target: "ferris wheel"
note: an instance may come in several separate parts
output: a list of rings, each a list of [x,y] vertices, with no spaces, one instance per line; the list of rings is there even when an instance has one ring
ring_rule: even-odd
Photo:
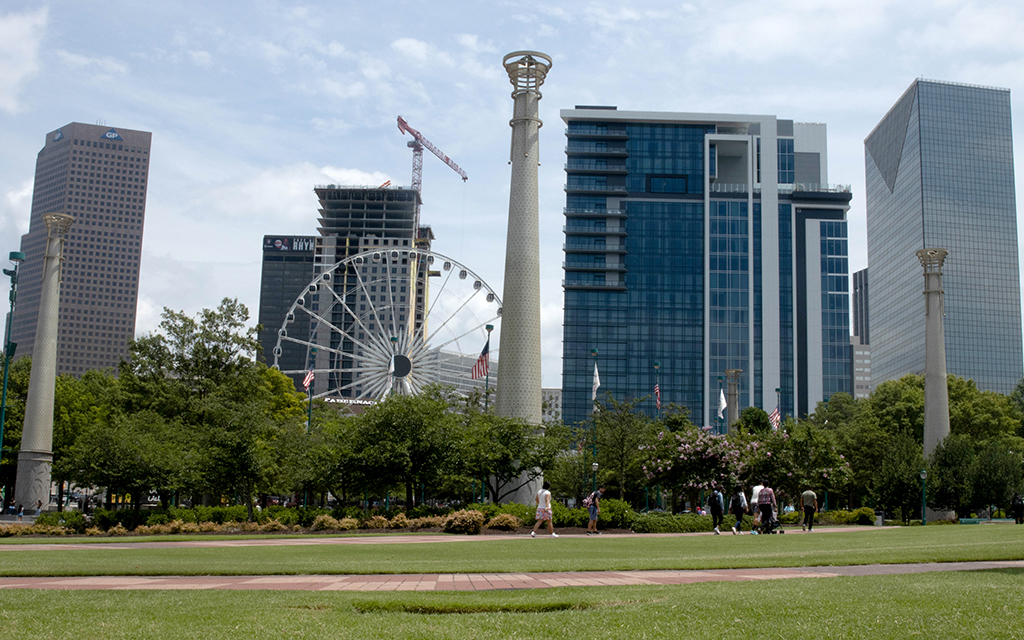
[[[452,258],[425,249],[373,248],[344,258],[314,277],[291,305],[278,332],[273,365],[287,375],[300,376],[314,372],[313,398],[374,401],[393,393],[416,394],[432,383],[450,383],[459,378],[469,379],[470,368],[500,320],[502,310],[499,296],[478,275]]]

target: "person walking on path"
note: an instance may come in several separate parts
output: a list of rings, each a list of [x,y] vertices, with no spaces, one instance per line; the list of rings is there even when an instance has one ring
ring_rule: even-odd
[[[38,499],[35,505],[35,515],[38,516],[42,513],[42,501]]]
[[[17,506],[17,519],[18,523],[23,521],[24,510],[23,505],[19,504]]]
[[[537,506],[535,517],[536,522],[530,536],[535,538],[540,525],[547,520],[550,537],[556,538],[560,536],[554,532],[553,525],[553,520],[551,504],[551,500],[550,483],[545,481],[542,487],[535,496],[535,502]]]
[[[715,535],[720,535],[720,527],[724,520],[724,498],[718,485],[713,485],[713,490],[711,495],[709,507],[713,521],[713,530]]]
[[[801,499],[803,510],[803,520],[802,527],[804,531],[812,531],[814,518],[816,512],[818,507],[816,496],[812,489],[806,489],[801,495]]]
[[[753,523],[755,528],[760,524],[759,497],[760,492],[763,488],[763,485],[759,483],[753,487],[751,497],[749,503],[749,509],[753,519]]]
[[[744,515],[748,509],[748,504],[743,489],[742,485],[737,484],[734,493],[731,498],[729,508],[730,513],[736,517],[736,522],[732,527],[732,531],[735,536],[742,528],[742,522]]]
[[[1019,493],[1015,493],[1011,503],[1011,507],[1014,518],[1016,524],[1024,524],[1024,500]]]
[[[603,485],[597,488],[588,498],[583,501],[588,508],[589,516],[586,535],[601,535],[597,528],[598,515],[600,512],[600,499],[603,495],[604,487]],[[589,504],[585,503],[589,500]]]
[[[772,523],[774,519],[774,511],[777,507],[776,497],[772,489],[766,483],[758,493],[758,507],[760,514],[760,520],[762,528]]]

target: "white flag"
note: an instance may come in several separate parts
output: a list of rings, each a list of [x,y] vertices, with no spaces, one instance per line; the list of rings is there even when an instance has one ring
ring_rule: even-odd
[[[724,390],[720,390],[720,397],[718,409],[718,416],[719,420],[724,418],[723,414],[727,407],[726,396],[725,398]]]
[[[592,397],[592,401],[596,401],[598,388],[601,386],[597,364],[595,361],[593,382]]]

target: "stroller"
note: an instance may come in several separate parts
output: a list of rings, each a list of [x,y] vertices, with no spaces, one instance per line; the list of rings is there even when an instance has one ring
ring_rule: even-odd
[[[786,532],[781,528],[781,524],[778,519],[776,510],[772,509],[770,518],[766,519],[762,516],[760,523],[757,525],[755,530],[761,535],[774,534],[783,534]]]

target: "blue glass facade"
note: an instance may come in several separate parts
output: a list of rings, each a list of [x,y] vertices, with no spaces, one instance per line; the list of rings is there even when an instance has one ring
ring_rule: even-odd
[[[775,173],[792,183],[800,180],[794,165],[794,138],[777,139],[770,116],[751,121],[712,122],[682,118],[636,117],[609,108],[563,111],[567,134],[563,366],[563,418],[568,424],[585,420],[590,413],[595,349],[601,378],[600,396],[610,393],[618,400],[648,398],[639,407],[650,415],[655,415],[654,384],[659,379],[663,404],[685,405],[695,423],[712,424],[717,407],[719,379],[727,369],[740,369],[739,405],[774,409],[776,387],[781,388],[783,413],[806,412],[807,397],[821,387],[840,388],[842,383],[804,382],[804,406],[798,402],[795,267],[796,243],[791,192],[778,193]],[[823,349],[824,322],[829,322],[829,337],[850,321],[823,315],[812,323],[816,335],[804,343],[815,370],[842,373],[829,366],[834,353]],[[804,193],[805,222],[820,218],[844,220],[850,194],[818,199],[819,194]],[[835,288],[816,259],[808,266],[815,297],[820,281]],[[831,237],[842,234],[843,245],[828,245],[845,264],[845,225],[827,227]],[[761,136],[770,135],[766,148],[778,148],[778,158],[760,159]],[[762,199],[766,190],[771,191],[772,216],[763,216]],[[773,180],[763,185],[755,181],[761,164]],[[812,244],[817,255],[819,233],[816,225]],[[822,268],[838,267],[839,263],[822,262]]]
[[[914,252],[925,247],[945,248],[949,253],[943,271],[947,372],[974,380],[979,388],[1008,394],[1024,375],[1010,101],[1009,90],[916,80],[866,140],[867,220],[870,273],[869,297],[872,356],[872,384],[924,369],[924,331],[923,274]]]

